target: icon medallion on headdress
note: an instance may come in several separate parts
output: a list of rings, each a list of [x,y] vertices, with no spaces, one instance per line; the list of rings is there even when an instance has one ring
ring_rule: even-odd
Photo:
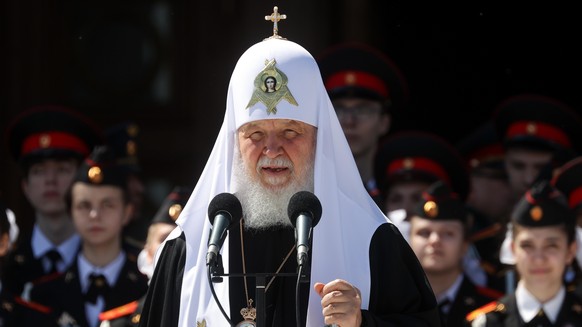
[[[256,76],[254,83],[255,88],[252,96],[246,108],[247,109],[259,102],[263,103],[267,108],[267,114],[276,114],[277,110],[276,105],[283,99],[293,105],[298,106],[296,101],[287,86],[288,80],[287,76],[275,66],[277,61],[273,59],[265,61],[265,68]]]

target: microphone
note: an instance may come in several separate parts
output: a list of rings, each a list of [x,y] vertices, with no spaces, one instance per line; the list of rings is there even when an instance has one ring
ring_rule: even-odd
[[[208,266],[216,262],[220,250],[226,237],[228,229],[231,225],[239,221],[242,216],[242,207],[237,197],[230,193],[220,193],[213,198],[208,207],[208,216],[212,226],[211,233],[208,242],[208,247],[206,259],[206,263]]]
[[[297,252],[297,261],[299,267],[303,266],[307,261],[310,245],[310,241],[312,233],[312,228],[316,226],[322,214],[322,209],[320,201],[313,193],[306,191],[300,191],[293,195],[289,201],[288,210],[288,215],[291,222],[295,228],[295,233]]]

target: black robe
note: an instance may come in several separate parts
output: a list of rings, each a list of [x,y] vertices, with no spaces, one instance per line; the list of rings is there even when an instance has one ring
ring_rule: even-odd
[[[370,259],[370,289],[369,308],[362,311],[363,321],[362,326],[439,326],[439,317],[435,298],[424,273],[413,251],[394,225],[387,223],[377,229],[370,243],[369,253]],[[162,251],[149,287],[140,321],[140,327],[166,326],[170,327],[178,325],[180,302],[180,294],[186,256],[185,236],[183,232],[180,237],[167,241]],[[274,273],[295,242],[293,229],[252,234],[246,231],[244,237],[245,257],[247,273],[263,272]],[[277,277],[266,292],[266,326],[295,327],[295,293],[296,277]],[[239,310],[247,305],[242,277],[231,277],[230,294],[231,319],[234,325],[242,320]],[[230,263],[231,271],[225,273],[242,273],[242,265],[239,226],[229,229]],[[309,292],[313,292],[308,283],[303,283],[301,290],[301,315],[304,326]],[[297,267],[295,250],[284,265],[282,272],[295,274]],[[247,278],[249,297],[254,299],[255,285],[253,278]]]

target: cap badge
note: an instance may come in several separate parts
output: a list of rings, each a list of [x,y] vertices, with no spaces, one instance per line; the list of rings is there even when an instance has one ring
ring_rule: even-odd
[[[529,134],[536,134],[537,130],[537,124],[534,122],[529,122],[526,127],[526,132]]]
[[[356,75],[352,72],[350,72],[345,75],[345,83],[348,85],[355,85],[356,83]]]
[[[427,201],[424,205],[423,207],[425,214],[428,218],[435,218],[438,214],[438,205],[433,201]]]
[[[475,168],[479,166],[480,164],[480,160],[475,158],[472,158],[469,163],[469,164],[471,168]]]
[[[415,163],[413,158],[405,158],[403,161],[403,167],[406,169],[411,169],[413,168]]]
[[[135,124],[130,124],[127,128],[126,130],[127,134],[131,137],[135,137],[138,135],[139,131],[139,127]]]
[[[179,204],[174,204],[169,208],[168,212],[168,216],[169,215],[171,219],[175,221],[178,217],[182,210],[182,206]]]
[[[47,148],[49,147],[51,143],[51,139],[50,135],[46,134],[42,134],[39,138],[39,144],[41,148]]]
[[[542,208],[538,206],[535,206],[531,208],[529,213],[533,221],[539,221],[541,220],[543,216],[543,212]]]
[[[255,88],[252,96],[246,108],[247,109],[254,105],[258,102],[262,102],[267,108],[267,114],[276,114],[277,110],[276,105],[283,99],[292,105],[299,106],[287,86],[288,80],[287,76],[275,66],[276,62],[275,58],[270,60],[265,60],[265,67],[256,77],[254,83]]]
[[[103,173],[100,167],[94,166],[89,169],[87,174],[90,182],[97,184],[100,184],[103,180]]]
[[[137,152],[137,146],[135,142],[131,140],[129,140],[126,144],[126,150],[127,154],[131,156],[135,156]]]

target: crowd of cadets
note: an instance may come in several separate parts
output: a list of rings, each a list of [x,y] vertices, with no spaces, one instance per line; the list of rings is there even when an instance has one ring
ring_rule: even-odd
[[[566,249],[575,239],[568,238],[572,230],[570,210],[582,211],[582,162],[580,146],[582,123],[578,114],[559,100],[537,94],[519,94],[501,100],[496,108],[492,108],[491,117],[469,135],[454,144],[427,131],[408,130],[391,133],[390,126],[399,124],[391,119],[395,110],[404,110],[408,93],[406,81],[392,60],[377,51],[355,44],[345,44],[331,49],[319,58],[323,78],[334,104],[365,184],[379,206],[410,242],[425,271],[441,307],[442,325],[447,326],[479,325],[500,326],[520,326],[528,323],[537,324],[529,313],[521,310],[523,303],[538,308],[551,299],[554,310],[545,311],[550,322],[543,322],[540,326],[580,325],[582,311],[573,293],[580,293],[580,267],[576,261],[565,258],[558,264],[548,262],[553,258],[540,249],[554,246],[548,242],[529,246],[515,245],[522,235],[514,235],[514,221],[528,214],[521,203],[530,201],[544,182],[555,188],[555,192],[541,192],[539,196],[558,192],[569,200],[562,211],[547,211],[542,216],[543,224],[558,225],[564,232],[558,233],[565,257]],[[532,285],[531,298],[522,297],[525,292],[517,290],[519,285],[526,284],[521,267],[533,265],[542,280],[555,274],[561,277],[553,282],[566,285],[559,294],[548,290],[547,298],[537,298]],[[516,256],[520,248],[534,249],[539,255]],[[495,319],[485,319],[488,311],[504,312]],[[515,296],[518,305],[509,310],[511,300],[503,296]],[[371,166],[367,158],[373,158]]]
[[[406,109],[409,95],[406,80],[392,60],[378,51],[363,45],[351,43],[332,47],[318,58],[322,76],[355,159],[364,184],[376,202],[409,242],[424,269],[439,304],[442,326],[520,326],[534,323],[543,326],[582,325],[582,275],[579,263],[582,251],[576,251],[576,241],[582,234],[582,162],[580,146],[582,123],[576,112],[556,99],[534,94],[516,95],[502,101],[493,111],[490,119],[455,145],[428,131],[412,130],[391,133],[392,112]],[[142,302],[153,270],[153,257],[158,246],[175,226],[174,222],[192,191],[187,187],[178,187],[171,192],[152,218],[142,211],[144,187],[136,155],[136,125],[122,123],[103,132],[87,118],[68,108],[49,105],[31,109],[14,118],[7,132],[10,152],[22,170],[22,190],[35,212],[33,230],[21,232],[15,245],[14,216],[8,208],[0,205],[0,251],[1,261],[0,326],[138,326]]]

